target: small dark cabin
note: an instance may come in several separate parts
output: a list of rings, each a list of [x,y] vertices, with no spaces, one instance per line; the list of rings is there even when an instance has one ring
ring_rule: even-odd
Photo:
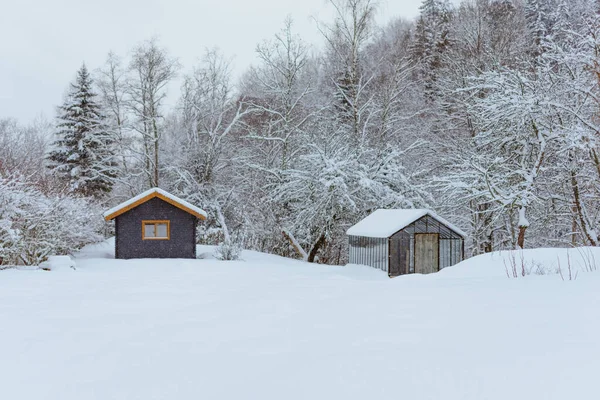
[[[421,209],[401,209],[389,210],[379,209],[346,231],[349,238],[349,262],[353,264],[362,264],[386,271],[390,277],[406,274],[417,273],[428,274],[456,264],[464,259],[464,244],[465,234],[458,228],[429,210]]]
[[[206,213],[201,209],[159,188],[153,188],[105,212],[104,217],[106,221],[115,219],[115,258],[120,259],[145,258],[196,258],[196,228],[198,219],[206,220]]]

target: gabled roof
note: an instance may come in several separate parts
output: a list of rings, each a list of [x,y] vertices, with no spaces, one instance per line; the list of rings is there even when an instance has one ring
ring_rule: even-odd
[[[154,198],[158,198],[168,203],[201,219],[206,219],[206,212],[199,208],[159,188],[152,188],[110,209],[103,213],[103,217],[107,221],[111,220],[124,213]]]
[[[423,209],[379,209],[374,212],[347,230],[347,235],[380,238],[387,238],[421,218],[428,215],[437,220],[461,236],[466,237],[465,233],[457,227],[440,217],[431,210]]]

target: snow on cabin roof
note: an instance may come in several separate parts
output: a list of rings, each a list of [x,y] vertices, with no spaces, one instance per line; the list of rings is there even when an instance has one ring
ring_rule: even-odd
[[[424,216],[429,215],[461,236],[466,237],[465,233],[457,227],[440,217],[431,210],[423,209],[379,209],[374,212],[347,230],[347,235],[380,238],[387,238]]]
[[[140,205],[153,198],[157,197],[201,219],[206,219],[207,215],[205,211],[159,188],[152,188],[110,209],[103,213],[104,219],[108,221]]]

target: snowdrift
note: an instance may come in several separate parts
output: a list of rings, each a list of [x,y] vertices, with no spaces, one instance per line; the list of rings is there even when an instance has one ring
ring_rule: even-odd
[[[561,276],[565,279],[569,279],[569,270],[571,274],[571,279],[575,279],[585,272],[597,271],[600,264],[600,248],[588,247],[578,248],[543,248],[495,252],[470,258],[450,268],[446,268],[439,272],[439,276],[456,278],[461,277],[467,278],[482,277],[507,277],[511,278],[536,275],[556,275]]]
[[[76,258],[77,271],[66,267],[55,272],[9,270],[0,272],[0,393],[3,398],[64,400],[147,399],[338,399],[396,399],[400,398],[466,400],[545,399],[594,399],[597,393],[596,380],[600,365],[600,317],[600,275],[597,271],[585,272],[585,261],[577,259],[576,251],[568,252],[573,266],[580,262],[578,279],[564,282],[556,273],[540,277],[534,273],[519,279],[507,279],[503,254],[496,253],[473,258],[436,274],[406,276],[393,279],[372,268],[359,266],[337,267],[314,265],[255,252],[242,252],[243,261],[193,260],[111,260],[110,242],[85,248]],[[551,268],[566,259],[566,250],[543,249],[523,252],[524,258]],[[208,246],[198,253],[209,253]]]

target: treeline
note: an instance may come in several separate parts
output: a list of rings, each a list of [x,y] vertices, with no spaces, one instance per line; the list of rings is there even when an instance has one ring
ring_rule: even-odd
[[[319,21],[316,27],[323,36],[324,50],[319,53],[294,32],[293,21],[286,20],[281,31],[256,47],[259,63],[249,68],[239,81],[233,81],[229,59],[217,50],[207,50],[200,64],[184,77],[176,107],[165,107],[166,88],[182,71],[177,61],[156,39],[139,44],[126,59],[109,53],[105,65],[81,68],[52,126],[20,127],[7,120],[0,124],[0,141],[11,141],[0,149],[0,175],[5,181],[26,182],[47,196],[60,193],[104,208],[156,185],[203,207],[210,214],[199,235],[199,242],[215,244],[227,240],[253,249],[325,263],[346,263],[346,228],[377,208],[432,208],[469,232],[468,251],[474,254],[513,247],[597,245],[600,192],[599,120],[600,46],[599,4],[594,0],[471,0],[454,7],[444,0],[423,0],[417,21],[398,19],[383,27],[375,24],[376,2],[368,0],[329,0],[336,14],[333,21]],[[0,207],[0,235],[14,223]],[[45,140],[48,131],[55,133],[51,140]]]

